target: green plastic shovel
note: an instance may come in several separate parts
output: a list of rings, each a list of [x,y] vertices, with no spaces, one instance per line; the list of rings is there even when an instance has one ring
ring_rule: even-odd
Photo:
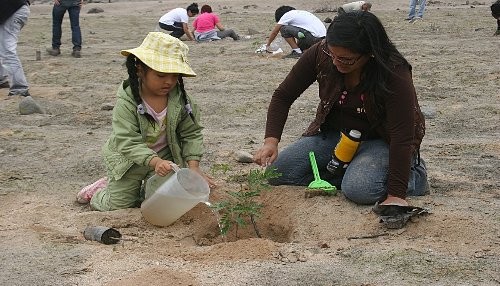
[[[314,181],[311,182],[308,187],[310,189],[320,189],[330,194],[336,194],[336,187],[332,185],[328,182],[324,180],[321,179],[319,173],[316,161],[314,152],[310,150],[309,154],[309,157],[314,177]]]

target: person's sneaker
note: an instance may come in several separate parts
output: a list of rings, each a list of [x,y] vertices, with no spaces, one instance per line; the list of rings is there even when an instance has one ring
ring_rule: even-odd
[[[107,184],[107,177],[104,177],[89,185],[85,187],[81,190],[79,191],[76,197],[77,202],[81,204],[85,204],[89,203],[94,194],[103,189],[106,188]]]
[[[47,48],[47,50],[48,54],[52,56],[56,56],[60,55],[60,49],[58,48]]]
[[[21,96],[26,97],[30,96],[30,93],[27,91],[15,93],[15,92],[10,91],[8,94],[8,96]]]
[[[297,59],[301,57],[302,53],[299,53],[293,50],[291,50],[293,51],[289,54],[285,56],[283,56],[283,59],[291,58],[293,59]]]
[[[1,85],[0,83],[0,88],[10,88],[10,85],[8,81],[7,81],[3,83]]]
[[[407,21],[410,21],[414,18],[412,17],[408,17],[404,19]]]
[[[415,23],[417,21],[422,20],[422,17],[417,17],[419,16],[415,17],[408,22],[411,23]]]
[[[73,50],[72,55],[73,57],[77,58],[81,58],[81,51],[79,50]]]

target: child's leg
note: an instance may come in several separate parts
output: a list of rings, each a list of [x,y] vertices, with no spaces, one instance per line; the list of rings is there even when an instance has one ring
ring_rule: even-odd
[[[94,194],[90,202],[91,208],[101,211],[109,211],[134,207],[138,207],[141,201],[140,192],[143,180],[147,178],[150,171],[149,167],[145,167],[136,165],[133,165],[121,179],[116,180],[110,176],[107,187],[104,189]]]

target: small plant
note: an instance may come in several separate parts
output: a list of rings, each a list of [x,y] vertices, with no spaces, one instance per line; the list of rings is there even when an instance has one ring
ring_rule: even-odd
[[[227,172],[231,170],[231,167],[227,164],[219,163],[221,164],[215,164],[211,167],[210,172],[211,170],[212,175],[214,175],[219,172],[225,175]]]
[[[264,205],[256,201],[255,199],[260,196],[261,192],[270,189],[270,185],[268,183],[268,179],[276,178],[282,175],[271,168],[268,168],[263,171],[261,170],[251,170],[244,180],[241,180],[245,178],[241,176],[232,176],[230,180],[240,183],[240,190],[236,192],[228,192],[229,198],[226,200],[216,203],[211,206],[214,210],[218,212],[220,216],[219,223],[221,229],[221,233],[224,237],[234,226],[236,237],[238,237],[237,233],[239,227],[246,227],[250,221],[258,238],[261,237],[255,221],[261,214],[261,210]]]

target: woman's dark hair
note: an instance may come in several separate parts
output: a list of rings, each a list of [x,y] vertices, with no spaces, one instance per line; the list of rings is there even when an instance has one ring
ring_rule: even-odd
[[[380,119],[385,117],[384,99],[390,92],[387,87],[389,78],[393,72],[395,66],[403,64],[409,66],[409,64],[396,48],[389,38],[381,22],[374,14],[364,11],[358,11],[338,15],[332,22],[328,28],[326,36],[326,41],[329,46],[340,46],[361,54],[370,56],[370,60],[366,64],[361,75],[361,89],[366,92],[368,104],[376,109],[374,110]]]
[[[297,10],[293,7],[289,6],[282,6],[278,8],[277,8],[275,12],[275,18],[276,22],[280,22],[279,21],[284,14],[290,11],[295,10]]]
[[[212,13],[212,9],[211,6],[207,5],[203,5],[201,8],[200,12],[203,13]]]
[[[186,9],[188,11],[189,11],[194,15],[200,14],[199,13],[198,5],[197,3],[193,3],[189,5]]]
[[[145,64],[133,54],[129,54],[126,59],[126,63],[127,71],[129,76],[128,81],[135,101],[138,106],[143,103],[142,99],[140,95],[140,85],[139,78],[137,74],[137,65],[141,65],[142,68],[145,73],[152,68]],[[194,121],[194,116],[192,113],[191,107],[188,101],[187,96],[185,89],[183,79],[181,74],[178,78],[178,83],[185,106],[186,111]],[[144,113],[150,122],[155,122],[154,118],[148,113]]]

